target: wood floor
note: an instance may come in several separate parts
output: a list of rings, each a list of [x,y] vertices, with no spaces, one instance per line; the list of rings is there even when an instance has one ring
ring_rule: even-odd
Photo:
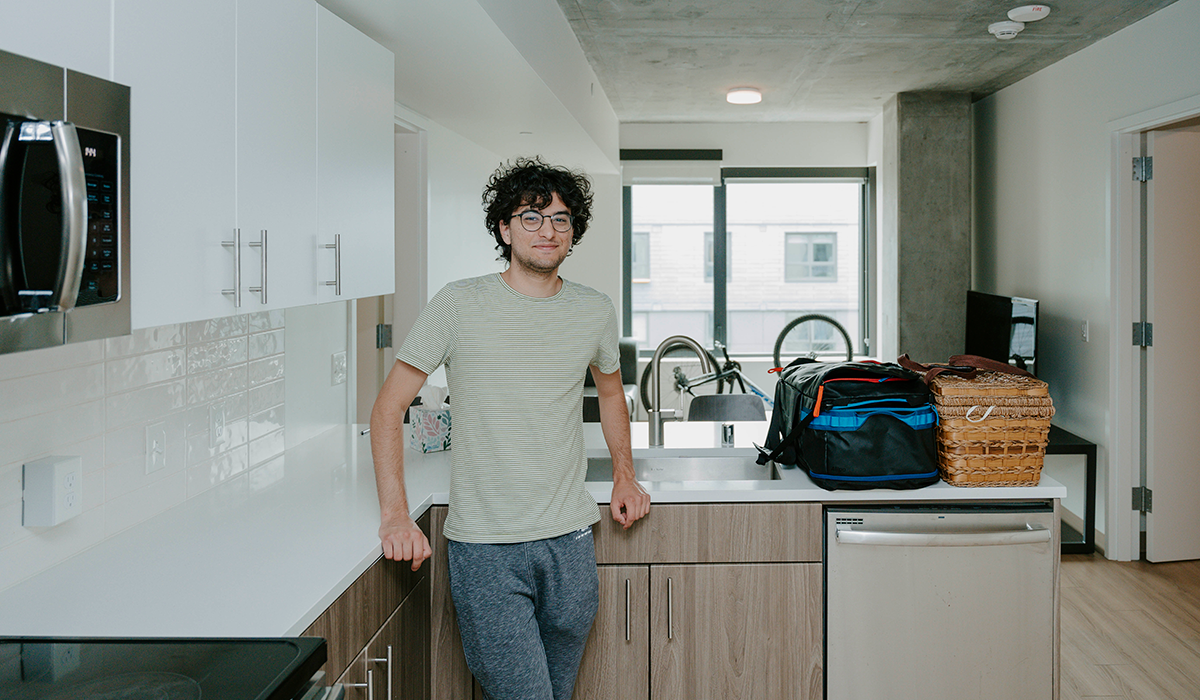
[[[1142,700],[1200,700],[1200,561],[1153,564],[1142,562],[1110,562],[1096,555],[1067,555],[1062,557],[1061,582],[1061,700],[1084,698],[1124,698]]]

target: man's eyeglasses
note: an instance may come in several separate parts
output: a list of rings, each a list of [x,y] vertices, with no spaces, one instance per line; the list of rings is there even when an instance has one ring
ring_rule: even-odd
[[[571,230],[572,226],[572,218],[570,214],[564,213],[558,213],[546,216],[536,211],[526,211],[511,218],[519,218],[524,229],[529,232],[537,232],[542,226],[544,218],[549,218],[553,229],[558,232],[566,232]]]

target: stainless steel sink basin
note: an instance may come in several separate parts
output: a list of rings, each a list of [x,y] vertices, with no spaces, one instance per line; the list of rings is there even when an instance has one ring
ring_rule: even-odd
[[[639,481],[654,482],[669,481],[676,482],[689,481],[772,480],[778,479],[778,474],[771,464],[764,466],[756,464],[756,455],[738,455],[734,456],[688,456],[634,457],[635,474]],[[612,463],[610,457],[589,457],[586,481],[612,481]]]

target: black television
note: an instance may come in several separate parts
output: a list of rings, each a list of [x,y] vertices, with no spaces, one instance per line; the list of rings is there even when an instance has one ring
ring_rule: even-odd
[[[976,355],[1011,364],[1036,375],[1037,340],[1038,334],[1038,300],[1019,297],[1010,297],[968,290],[967,297],[965,354]]]

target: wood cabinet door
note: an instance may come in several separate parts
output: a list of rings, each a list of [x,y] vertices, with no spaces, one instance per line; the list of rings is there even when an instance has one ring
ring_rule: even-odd
[[[373,685],[378,682],[376,674],[370,667],[367,660],[368,649],[364,648],[352,661],[334,684],[344,686],[344,700],[368,700],[369,696],[368,687],[369,683]]]
[[[651,566],[651,696],[656,700],[731,700],[735,699],[818,700],[823,694],[821,565],[817,564],[724,564],[712,565]]]
[[[326,9],[318,5],[317,40],[317,213],[318,245],[316,270],[319,300],[325,301],[391,294],[395,291],[394,128],[394,58],[392,53]],[[340,251],[323,247],[334,244],[338,235]],[[340,288],[324,284],[340,277]]]
[[[600,566],[599,571],[599,606],[576,681],[573,699],[578,700],[646,700],[649,692],[649,566]]]

